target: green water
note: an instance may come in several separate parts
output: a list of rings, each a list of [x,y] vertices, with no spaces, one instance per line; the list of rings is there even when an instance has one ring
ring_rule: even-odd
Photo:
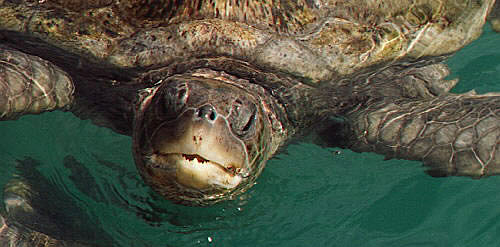
[[[73,201],[77,208],[62,212],[71,216],[72,212],[81,211],[87,219],[80,219],[75,223],[82,233],[96,235],[96,242],[107,240],[102,246],[136,247],[193,246],[419,246],[500,246],[500,176],[478,180],[455,177],[438,179],[425,176],[420,162],[394,160],[384,161],[380,155],[354,153],[344,149],[337,155],[332,154],[333,149],[323,149],[311,144],[291,145],[287,151],[269,162],[257,185],[241,198],[208,208],[193,208],[174,205],[158,198],[144,185],[136,171],[131,154],[131,138],[119,135],[76,118],[70,113],[55,112],[34,116],[24,116],[19,121],[0,122],[0,185],[4,184],[14,171],[15,160],[30,157],[41,162],[37,168],[69,201]],[[500,90],[500,35],[492,33],[488,27],[483,36],[451,59],[449,63],[454,73],[451,77],[461,76],[462,80],[456,91],[463,92],[474,89],[481,93]],[[69,154],[77,161],[63,162]]]

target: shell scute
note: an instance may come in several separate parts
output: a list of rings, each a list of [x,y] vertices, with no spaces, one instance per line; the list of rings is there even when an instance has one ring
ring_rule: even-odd
[[[0,29],[22,32],[42,39],[61,48],[121,67],[136,67],[159,66],[181,58],[228,56],[248,62],[255,62],[257,66],[303,78],[304,82],[318,83],[340,79],[360,73],[371,72],[388,64],[403,62],[412,62],[426,58],[451,54],[479,36],[493,1],[431,0],[377,0],[373,1],[359,0],[271,0],[267,1],[245,0],[200,0],[190,1],[168,0],[125,0],[121,1],[101,0],[90,1],[81,7],[75,7],[80,1],[45,0],[34,2],[30,1],[17,5],[3,3],[0,7]]]

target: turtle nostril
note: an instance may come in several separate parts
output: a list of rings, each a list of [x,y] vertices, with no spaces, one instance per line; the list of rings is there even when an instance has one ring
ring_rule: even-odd
[[[199,118],[208,120],[213,121],[217,118],[217,115],[215,110],[212,106],[208,105],[204,105],[197,110],[196,116]]]

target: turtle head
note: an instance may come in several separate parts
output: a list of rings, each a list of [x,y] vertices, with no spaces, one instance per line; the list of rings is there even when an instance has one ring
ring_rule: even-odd
[[[263,112],[263,105],[259,96],[231,81],[190,75],[177,75],[161,81],[154,87],[142,91],[137,104],[133,138],[134,156],[137,166],[143,178],[152,188],[164,197],[177,203],[192,205],[206,205],[231,198],[243,192],[253,185],[256,178],[262,170],[270,154],[271,135],[269,121]]]

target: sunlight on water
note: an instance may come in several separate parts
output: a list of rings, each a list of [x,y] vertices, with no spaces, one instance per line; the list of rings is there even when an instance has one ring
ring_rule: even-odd
[[[110,246],[130,247],[167,246],[497,246],[500,241],[500,199],[500,177],[477,180],[466,178],[431,178],[424,174],[420,162],[394,160],[384,161],[380,155],[359,154],[343,149],[337,155],[334,149],[323,149],[311,144],[291,145],[286,152],[271,160],[256,186],[241,198],[207,208],[193,208],[174,205],[157,197],[140,179],[131,156],[131,139],[74,117],[71,113],[54,112],[35,116],[26,116],[19,120],[0,123],[1,140],[0,147],[0,185],[4,185],[14,172],[15,160],[30,157],[41,163],[36,168],[69,200],[73,200],[77,208],[68,209],[67,215],[80,210],[88,219],[78,219],[80,230],[95,236],[95,242]],[[487,29],[486,34],[449,61],[454,77],[458,76],[464,80],[456,90],[462,92],[475,88],[479,92],[500,91],[500,36]]]

